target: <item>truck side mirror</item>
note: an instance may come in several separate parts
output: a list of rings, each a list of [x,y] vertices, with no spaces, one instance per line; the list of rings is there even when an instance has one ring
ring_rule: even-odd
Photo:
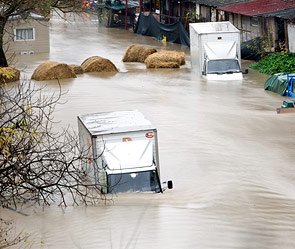
[[[248,69],[246,69],[241,73],[245,74],[248,74]]]
[[[173,184],[172,180],[168,180],[170,181],[167,181],[167,187],[168,189],[172,189],[173,188]]]
[[[202,70],[202,75],[206,75],[207,74],[203,71]]]

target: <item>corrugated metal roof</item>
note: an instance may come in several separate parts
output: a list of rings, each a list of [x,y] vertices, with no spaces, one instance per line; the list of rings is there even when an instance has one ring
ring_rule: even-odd
[[[288,9],[274,12],[266,13],[261,15],[261,16],[266,17],[276,17],[289,20],[294,21],[295,21],[295,10],[293,7],[292,9]]]
[[[229,12],[236,13],[249,16],[255,16],[267,13],[283,10],[295,8],[295,0],[254,0],[235,4],[231,4],[226,6],[219,7],[219,9]]]
[[[247,1],[249,0],[192,0],[192,2],[194,2],[198,4],[201,4],[213,7],[225,6],[226,5],[238,3]]]
[[[36,20],[48,20],[50,19],[46,17],[35,13],[30,12],[32,13],[28,13],[28,16],[27,14],[26,19],[31,19],[29,18]],[[23,19],[25,18],[20,15],[11,15],[8,20],[16,20]]]

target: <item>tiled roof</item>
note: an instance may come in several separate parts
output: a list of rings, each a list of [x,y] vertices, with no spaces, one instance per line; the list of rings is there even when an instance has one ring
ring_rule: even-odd
[[[277,11],[263,14],[260,16],[269,17],[276,17],[288,20],[295,21],[295,8],[291,8],[293,9],[289,9]]]
[[[218,7],[227,5],[232,4],[248,1],[249,0],[192,0],[192,2],[194,2],[198,4],[201,4],[214,7]]]
[[[236,13],[244,15],[253,16],[261,15],[267,13],[275,12],[295,8],[295,0],[253,0],[251,1],[245,2],[227,5],[225,6],[219,7],[219,9],[229,12]]]

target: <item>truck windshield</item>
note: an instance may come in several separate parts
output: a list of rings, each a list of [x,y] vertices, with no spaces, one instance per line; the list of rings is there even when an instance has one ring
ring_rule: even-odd
[[[148,191],[157,192],[161,192],[160,184],[159,182],[159,178],[156,171],[152,170],[153,171],[147,171],[130,173],[110,174],[109,174],[107,179],[108,181],[108,193],[129,192],[150,192]]]
[[[212,60],[208,61],[207,73],[210,74],[215,74],[232,73],[236,73],[241,72],[239,62],[238,64],[238,60],[232,59],[223,59],[221,60]]]

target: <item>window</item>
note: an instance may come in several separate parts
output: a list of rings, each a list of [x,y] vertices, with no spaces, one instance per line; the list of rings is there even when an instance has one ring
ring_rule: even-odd
[[[251,26],[255,26],[255,27],[259,25],[259,21],[258,17],[251,17],[250,21],[251,25]]]
[[[238,60],[234,59],[225,59],[223,60],[212,60],[208,61],[208,74],[229,73],[236,73],[240,72],[240,68]]]
[[[152,171],[148,171],[128,173],[114,174],[108,174],[108,193],[131,192],[150,192],[148,191],[157,192],[161,192],[160,184],[159,179],[157,172],[154,170]]]
[[[35,40],[35,32],[34,28],[27,28],[21,29],[23,28],[18,29],[18,28],[14,30],[15,32],[15,41],[22,41]]]

